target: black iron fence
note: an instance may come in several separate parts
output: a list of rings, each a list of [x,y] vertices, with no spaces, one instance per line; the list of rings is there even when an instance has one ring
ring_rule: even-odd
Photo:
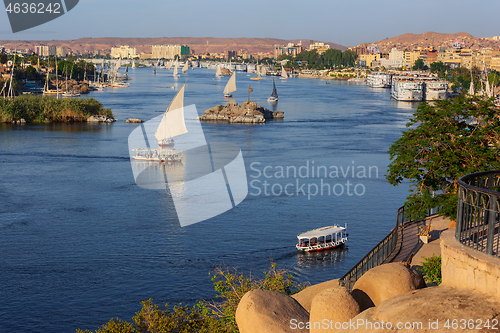
[[[500,182],[500,170],[470,174],[459,179],[459,192],[456,230],[455,237],[462,244],[492,256],[500,257],[499,250],[499,238]]]
[[[401,247],[402,241],[402,229],[405,221],[404,212],[404,206],[398,209],[397,222],[395,228],[359,262],[339,280],[340,285],[344,286],[349,290],[351,290],[355,282],[365,273],[370,269],[379,265],[380,265],[390,257],[394,257]]]

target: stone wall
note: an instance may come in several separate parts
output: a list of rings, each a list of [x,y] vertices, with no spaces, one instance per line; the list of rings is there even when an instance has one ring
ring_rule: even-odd
[[[441,241],[442,271],[442,285],[456,288],[474,290],[478,292],[500,298],[500,258],[491,256],[472,249],[459,243],[455,238],[455,227],[443,232],[440,237]]]

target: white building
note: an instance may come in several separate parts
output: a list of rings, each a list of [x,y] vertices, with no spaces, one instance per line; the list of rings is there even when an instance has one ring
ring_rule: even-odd
[[[136,52],[136,48],[131,48],[127,45],[125,46],[121,46],[118,48],[111,48],[111,58],[129,58],[131,59],[137,57]]]
[[[39,45],[40,46],[35,46],[35,53],[39,56],[45,57],[52,56],[56,55],[56,48],[55,46]]]
[[[386,68],[399,68],[404,66],[405,64],[405,52],[401,50],[395,49],[397,48],[392,48],[392,49],[389,53],[389,59],[387,59],[383,58],[379,59],[380,63],[380,66],[382,66]]]

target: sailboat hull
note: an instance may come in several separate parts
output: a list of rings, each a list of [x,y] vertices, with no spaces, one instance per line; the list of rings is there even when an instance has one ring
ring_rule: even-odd
[[[224,94],[224,97],[227,98],[232,97],[232,94]]]

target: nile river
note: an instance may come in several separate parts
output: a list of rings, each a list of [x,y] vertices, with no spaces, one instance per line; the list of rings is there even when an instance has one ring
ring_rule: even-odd
[[[148,120],[160,115],[165,110],[187,75],[174,79],[169,71],[160,69],[155,77],[149,69],[138,68],[129,72],[131,88],[113,88],[90,94],[112,110],[118,121],[112,125],[62,124],[14,126],[9,124],[0,124],[0,332],[73,332],[78,328],[95,330],[114,316],[128,321],[139,310],[141,301],[152,298],[156,304],[194,303],[200,298],[209,299],[215,295],[208,271],[222,264],[259,275],[272,261],[290,270],[298,281],[316,283],[340,277],[355,264],[390,231],[396,222],[396,213],[407,195],[408,185],[392,187],[385,179],[389,157],[387,151],[391,143],[399,137],[417,105],[390,100],[390,91],[369,88],[364,85],[303,79],[276,80],[279,102],[274,106],[265,102],[272,90],[272,79],[268,76],[259,81],[251,81],[247,73],[237,73],[237,90],[230,101],[241,103],[247,99],[248,84],[252,86],[251,100],[271,109],[285,111],[285,120],[256,125],[202,123],[207,142],[235,142],[242,150],[249,185],[247,198],[235,208],[208,220],[181,228],[169,193],[164,190],[146,190],[135,184],[128,152],[128,135],[139,125],[122,122],[130,117]],[[188,71],[184,105],[195,105],[199,113],[224,101],[222,91],[228,78],[214,79],[214,70],[198,69]],[[297,234],[319,227],[347,223],[349,238],[347,248],[310,255],[299,253],[295,249]],[[302,170],[301,174],[280,174],[280,170]]]

